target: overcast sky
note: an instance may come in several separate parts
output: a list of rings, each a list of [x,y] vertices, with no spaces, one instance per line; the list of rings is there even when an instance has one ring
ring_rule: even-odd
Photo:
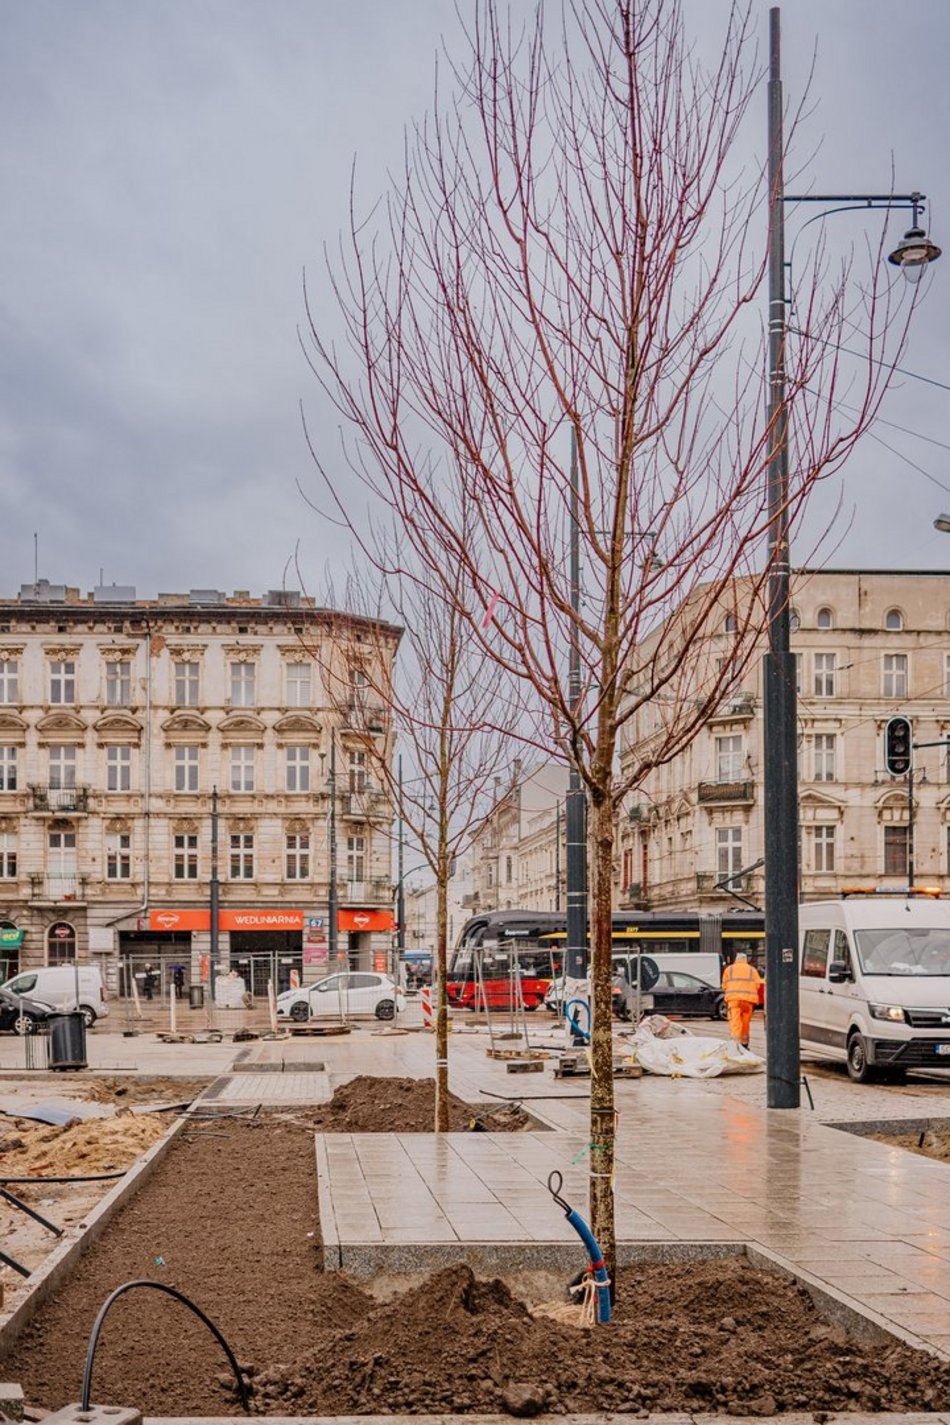
[[[398,162],[403,126],[429,107],[436,49],[458,32],[452,0],[0,0],[0,497],[4,595],[33,578],[34,532],[39,534],[39,575],[87,590],[100,581],[136,584],[140,596],[199,587],[260,591],[279,587],[298,538],[307,585],[316,591],[340,547],[340,535],[303,504],[296,483],[313,484],[298,412],[302,399],[314,417],[323,450],[335,443],[298,345],[304,266],[316,273],[346,223],[351,162],[356,158],[361,193],[369,200],[383,189],[387,165]],[[904,365],[950,388],[947,333],[950,308],[950,91],[944,72],[950,47],[950,3],[932,0],[901,8],[891,0],[785,0],[783,15],[785,94],[796,101],[817,48],[812,111],[796,151],[812,191],[871,192],[895,188],[927,191],[931,234],[949,253],[932,273]],[[950,567],[950,537],[933,532],[932,518],[950,505],[949,390],[904,376],[886,403],[884,424],[860,448],[825,504],[845,503],[835,566]],[[700,48],[727,7],[726,0],[686,0]],[[764,59],[769,4],[755,0]],[[859,242],[861,217],[834,218]],[[895,242],[910,220],[902,213],[891,220]],[[757,104],[765,153],[765,85]]]

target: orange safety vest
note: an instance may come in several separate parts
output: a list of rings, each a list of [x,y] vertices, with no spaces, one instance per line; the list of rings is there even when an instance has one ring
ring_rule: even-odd
[[[722,979],[722,988],[727,1000],[731,998],[741,1001],[757,1004],[759,999],[759,987],[761,983],[761,977],[753,965],[747,961],[736,961],[724,969]]]

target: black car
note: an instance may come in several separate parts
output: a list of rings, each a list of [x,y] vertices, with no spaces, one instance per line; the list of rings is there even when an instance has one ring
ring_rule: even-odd
[[[651,992],[655,1012],[664,1015],[690,1016],[720,1020],[727,1019],[727,1010],[722,990],[710,985],[691,974],[680,971],[661,971],[657,983]]]
[[[0,989],[0,1031],[12,1030],[20,1034],[34,1034],[39,1024],[43,1024],[50,1015],[57,1012],[54,1006]]]

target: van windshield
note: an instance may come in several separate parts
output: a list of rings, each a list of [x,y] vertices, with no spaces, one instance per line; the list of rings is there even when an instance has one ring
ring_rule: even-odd
[[[867,974],[897,976],[950,976],[950,932],[942,928],[920,927],[854,930],[854,938],[862,970]]]

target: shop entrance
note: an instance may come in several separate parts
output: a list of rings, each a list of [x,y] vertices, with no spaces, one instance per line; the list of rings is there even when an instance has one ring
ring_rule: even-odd
[[[186,997],[191,980],[191,932],[136,931],[119,933],[119,958],[118,993],[120,998],[131,997],[131,983],[134,979],[140,1001],[162,1000],[167,997],[170,984],[174,983],[179,1000]]]
[[[231,930],[230,935],[230,967],[239,974],[254,997],[266,997],[268,980],[273,980],[276,995],[291,988],[291,972],[296,970],[299,983],[302,972],[302,931],[245,931]]]

